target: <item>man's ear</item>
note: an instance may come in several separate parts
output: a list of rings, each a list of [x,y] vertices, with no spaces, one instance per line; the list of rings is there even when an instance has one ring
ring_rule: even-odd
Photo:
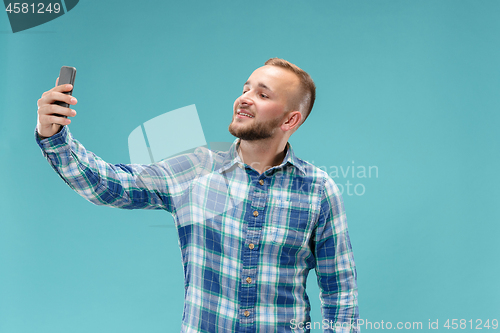
[[[302,115],[300,111],[290,111],[285,118],[285,122],[281,125],[281,129],[284,131],[288,131],[292,130],[293,131],[297,129],[301,123],[302,119]]]

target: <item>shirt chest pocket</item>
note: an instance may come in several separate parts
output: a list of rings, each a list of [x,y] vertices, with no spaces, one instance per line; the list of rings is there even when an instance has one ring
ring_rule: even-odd
[[[264,242],[276,245],[299,247],[307,243],[310,237],[312,222],[316,214],[314,207],[307,202],[274,200],[270,204],[268,208],[270,211],[269,218],[266,222],[266,226],[264,230]]]

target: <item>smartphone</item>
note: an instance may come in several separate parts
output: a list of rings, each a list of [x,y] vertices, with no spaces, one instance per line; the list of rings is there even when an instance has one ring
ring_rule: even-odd
[[[58,85],[69,84],[74,85],[75,78],[76,74],[76,68],[72,67],[64,66],[62,66],[60,70]],[[69,108],[70,105],[64,102],[57,101],[53,103],[67,108]],[[72,95],[73,89],[71,91],[65,92],[63,93],[68,95]]]

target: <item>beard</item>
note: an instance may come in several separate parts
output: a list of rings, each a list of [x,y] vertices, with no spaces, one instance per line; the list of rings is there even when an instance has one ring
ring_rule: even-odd
[[[234,127],[235,119],[235,117],[229,126],[229,132],[234,136],[243,140],[251,141],[271,138],[281,121],[281,119],[277,118],[267,122],[262,122],[254,121],[249,124],[247,124],[238,128],[235,125]]]

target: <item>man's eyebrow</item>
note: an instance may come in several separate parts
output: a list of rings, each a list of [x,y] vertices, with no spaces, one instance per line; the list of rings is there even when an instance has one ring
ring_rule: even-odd
[[[271,93],[272,91],[269,87],[262,83],[259,83],[258,86],[265,89],[270,91]],[[246,86],[250,85],[249,81],[245,82],[244,86]]]

